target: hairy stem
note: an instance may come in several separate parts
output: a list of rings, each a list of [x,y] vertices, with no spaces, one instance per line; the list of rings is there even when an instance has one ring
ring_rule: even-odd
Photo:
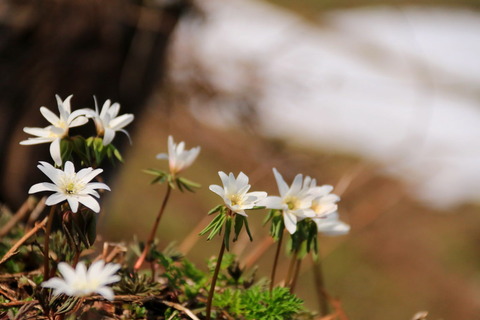
[[[56,205],[53,205],[49,213],[46,229],[45,233],[44,246],[44,281],[48,280],[50,278],[50,274],[49,265],[50,265],[49,258],[49,243],[52,225],[53,219],[54,214],[56,209]]]
[[[156,218],[154,225],[147,241],[144,249],[142,253],[136,262],[134,268],[135,272],[139,270],[143,264],[154,240],[155,235],[161,218],[163,214],[171,192],[171,188],[170,184],[167,184],[167,190],[162,204],[159,212]]]
[[[211,307],[213,299],[215,288],[216,283],[220,269],[225,249],[225,239],[223,239],[222,242],[215,269],[212,279],[211,287],[210,288],[207,302],[206,311],[206,320],[210,320],[211,318]]]
[[[283,237],[284,230],[280,233],[277,245],[276,253],[275,254],[274,261],[271,274],[270,282],[270,286],[269,288],[270,292],[272,292],[274,285],[276,272],[279,256],[281,249]]]

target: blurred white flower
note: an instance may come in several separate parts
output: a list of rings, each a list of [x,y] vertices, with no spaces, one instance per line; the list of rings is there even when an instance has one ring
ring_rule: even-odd
[[[310,189],[309,188],[309,192],[313,197],[311,205],[311,209],[315,212],[315,217],[320,218],[335,212],[338,208],[337,202],[340,201],[340,196],[330,193],[334,188],[330,185],[316,186],[316,180],[312,179],[308,184]],[[305,180],[306,182],[309,177],[306,177]]]
[[[69,128],[76,127],[84,124],[89,121],[85,116],[85,110],[77,110],[71,113],[71,106],[70,102],[72,95],[68,96],[63,102],[57,94],[56,96],[59,113],[59,117],[47,108],[42,106],[40,109],[41,114],[52,124],[44,128],[34,127],[26,127],[22,130],[27,133],[36,136],[20,142],[23,145],[28,145],[46,143],[50,142],[50,153],[52,158],[58,166],[62,165],[60,142],[62,138],[68,136]]]
[[[111,190],[105,183],[89,182],[104,170],[101,169],[85,168],[76,173],[73,163],[68,160],[65,164],[65,170],[58,169],[46,162],[41,162],[37,167],[54,183],[43,182],[34,185],[29,189],[29,194],[45,191],[51,191],[56,192],[47,198],[46,205],[50,206],[64,201],[68,201],[70,207],[73,212],[77,212],[80,203],[98,213],[100,211],[100,207],[97,201],[93,196],[98,198],[99,194],[95,189]]]
[[[157,155],[157,159],[168,159],[169,163],[170,173],[174,175],[182,171],[190,166],[194,162],[198,155],[200,151],[200,147],[198,146],[189,150],[185,150],[185,144],[183,141],[178,144],[179,145],[175,144],[172,136],[168,136],[168,154],[162,153]]]
[[[227,176],[225,173],[220,171],[219,174],[223,184],[223,188],[218,185],[210,185],[209,189],[213,192],[222,197],[225,203],[229,209],[236,213],[247,216],[244,210],[252,209],[254,207],[258,205],[258,202],[266,198],[268,193],[264,192],[253,192],[247,193],[251,186],[248,182],[249,178],[241,171],[236,179],[232,172]]]
[[[64,278],[55,277],[48,280],[41,284],[42,287],[54,289],[53,294],[55,295],[64,294],[70,296],[80,297],[96,293],[100,294],[106,299],[113,300],[114,296],[113,290],[106,285],[116,282],[120,280],[119,276],[114,274],[120,269],[120,265],[111,263],[105,265],[104,260],[100,260],[93,263],[88,270],[83,262],[79,262],[75,269],[74,269],[65,262],[60,262],[58,265],[58,270]]]
[[[106,100],[102,107],[101,111],[99,113],[97,102],[95,99],[95,110],[88,109],[84,109],[88,117],[93,118],[96,128],[98,136],[103,136],[103,145],[105,146],[111,143],[113,140],[117,131],[125,133],[130,141],[130,137],[127,131],[123,129],[134,120],[134,114],[125,114],[118,116],[120,109],[120,103],[114,103],[112,105],[110,100]]]
[[[313,197],[311,204],[311,209],[314,211],[315,215],[312,219],[316,224],[319,233],[330,236],[342,235],[348,233],[350,229],[349,225],[339,220],[339,216],[337,211],[338,207],[337,203],[341,198],[337,195],[330,193],[333,189],[331,185],[316,186],[316,180],[306,176],[304,183],[304,187],[308,187],[310,195]]]
[[[317,225],[317,229],[319,233],[330,236],[334,236],[346,234],[350,231],[350,226],[347,224],[339,220],[339,216],[337,212],[334,212],[320,218],[313,218],[313,220]]]
[[[304,183],[302,174],[296,175],[291,186],[289,187],[279,172],[274,168],[273,170],[279,190],[280,196],[269,196],[259,204],[271,209],[279,209],[283,211],[284,224],[289,233],[291,234],[295,233],[297,226],[296,227],[297,222],[307,217],[315,217],[315,213],[311,207],[314,196],[310,192],[310,184],[312,180],[310,177],[306,177]]]

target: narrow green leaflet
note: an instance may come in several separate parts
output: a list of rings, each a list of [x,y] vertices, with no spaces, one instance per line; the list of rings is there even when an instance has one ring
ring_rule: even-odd
[[[229,250],[230,237],[232,225],[232,217],[230,216],[226,216],[225,226],[224,243],[227,250],[228,252]]]

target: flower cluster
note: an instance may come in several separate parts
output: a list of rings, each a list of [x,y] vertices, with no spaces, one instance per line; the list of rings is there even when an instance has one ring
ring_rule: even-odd
[[[117,131],[124,132],[128,137],[128,133],[123,128],[132,122],[135,117],[131,114],[126,114],[118,117],[120,106],[117,102],[112,105],[109,99],[105,102],[99,114],[97,104],[94,110],[86,108],[71,112],[71,102],[72,95],[68,96],[64,101],[57,95],[56,96],[59,114],[59,117],[47,108],[42,106],[39,111],[51,125],[43,128],[35,127],[25,127],[23,131],[34,136],[20,142],[23,145],[29,145],[45,143],[50,143],[50,154],[56,165],[61,166],[63,162],[62,157],[61,140],[69,137],[69,129],[83,125],[87,123],[90,117],[94,120],[96,127],[98,136],[103,138],[103,145],[107,145],[111,143],[114,138]]]
[[[343,230],[346,234],[349,230],[349,226],[338,220],[338,214],[334,214],[337,209],[337,203],[340,199],[337,195],[329,193],[334,189],[331,185],[316,186],[316,180],[308,176],[304,180],[302,174],[297,174],[289,187],[281,175],[274,167],[273,171],[277,184],[279,190],[280,196],[269,196],[260,203],[270,209],[277,209],[282,211],[284,224],[290,234],[294,234],[297,229],[297,223],[306,218],[310,218],[317,224],[319,233],[331,234],[336,233],[332,230],[337,230],[337,235],[342,233],[338,230]]]
[[[117,150],[111,144],[117,132],[122,132],[130,139],[129,133],[123,129],[135,119],[132,114],[119,115],[120,105],[107,99],[100,110],[95,98],[95,110],[85,108],[71,111],[71,95],[63,101],[57,94],[58,116],[45,107],[40,107],[40,112],[50,124],[43,128],[25,127],[24,131],[33,136],[19,143],[26,145],[50,143],[50,154],[56,166],[42,160],[37,166],[51,181],[34,184],[28,193],[51,192],[44,204],[52,207],[47,218],[48,223],[44,237],[44,281],[41,287],[53,289],[53,296],[64,294],[69,296],[80,297],[96,293],[111,301],[115,296],[109,285],[121,279],[116,273],[121,265],[96,261],[87,269],[85,262],[76,263],[81,255],[81,251],[93,244],[96,234],[95,213],[100,213],[99,190],[111,190],[98,176],[104,171],[97,167],[105,156],[115,155],[121,161]],[[268,220],[272,221],[271,233],[279,243],[274,265],[278,259],[282,238],[286,228],[291,238],[290,246],[297,271],[300,265],[295,261],[301,258],[312,249],[317,254],[317,234],[340,235],[349,232],[350,226],[339,220],[337,203],[341,198],[332,193],[333,187],[329,185],[317,186],[316,179],[297,173],[290,186],[275,167],[273,172],[279,191],[279,196],[270,196],[264,191],[252,191],[248,176],[241,171],[236,177],[233,173],[218,172],[222,185],[211,184],[209,189],[222,198],[223,203],[211,210],[209,214],[219,213],[200,234],[209,233],[207,240],[223,233],[223,241],[211,283],[206,310],[206,319],[210,319],[210,314],[215,286],[224,251],[228,251],[231,238],[236,241],[244,228],[252,241],[246,210],[270,209]],[[187,150],[184,142],[175,143],[173,137],[168,136],[168,153],[157,154],[157,159],[166,159],[169,163],[169,171],[152,170],[146,171],[156,176],[154,182],[168,182],[165,198],[143,250],[134,267],[134,272],[139,270],[154,245],[154,238],[171,192],[177,186],[180,191],[192,191],[200,185],[178,175],[194,163],[200,152],[199,146]],[[50,278],[50,233],[54,215],[59,213],[62,220],[62,226],[69,246],[75,254],[73,258],[64,258],[74,260],[74,268],[65,262],[58,263],[58,270],[62,277]],[[92,118],[96,128],[96,136],[88,138],[69,136],[69,129],[86,124]],[[76,172],[72,156],[79,156],[76,162],[85,166]],[[293,291],[295,281],[293,277],[289,282]],[[273,286],[274,270],[270,281]]]

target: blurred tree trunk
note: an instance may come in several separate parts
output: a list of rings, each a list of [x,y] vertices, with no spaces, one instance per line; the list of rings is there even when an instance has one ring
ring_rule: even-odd
[[[0,200],[16,208],[25,199],[29,186],[34,182],[40,182],[31,177],[39,160],[51,161],[48,151],[48,145],[20,146],[19,142],[29,137],[22,130],[24,126],[43,127],[49,125],[39,112],[40,106],[45,106],[54,112],[58,113],[54,95],[59,94],[62,99],[73,93],[72,108],[94,107],[93,94],[101,105],[107,99],[121,103],[121,113],[133,113],[138,116],[165,71],[165,58],[170,37],[180,17],[190,6],[186,0],[153,0],[149,1],[119,0],[1,0],[0,5],[0,181]]]

